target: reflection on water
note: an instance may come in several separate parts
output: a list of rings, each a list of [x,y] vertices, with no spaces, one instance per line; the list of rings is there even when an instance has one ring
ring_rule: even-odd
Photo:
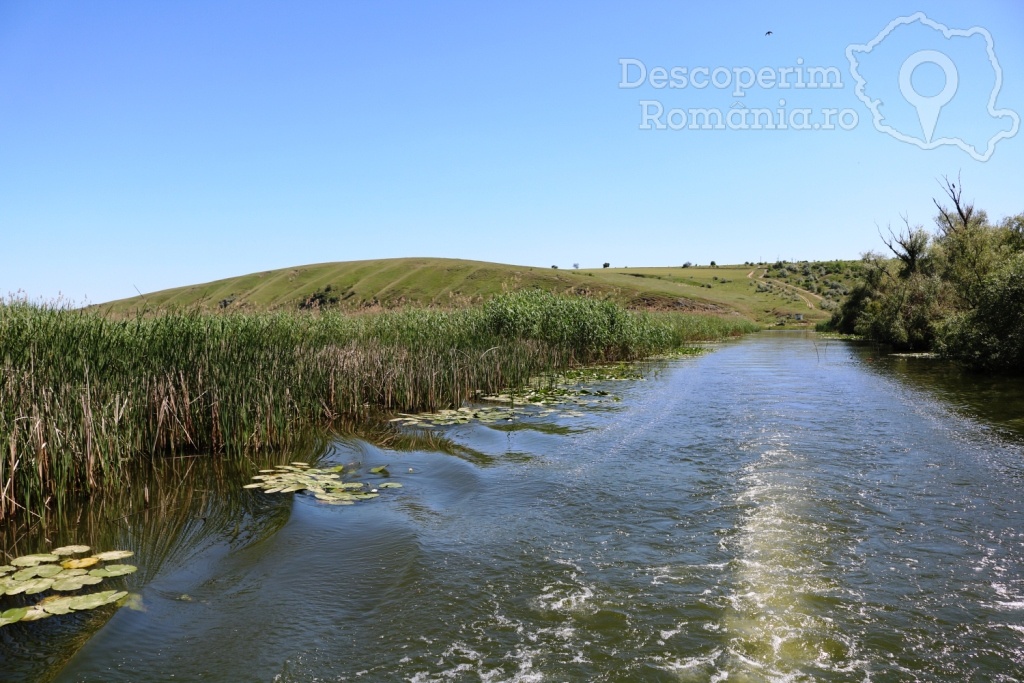
[[[209,680],[296,681],[874,681],[1023,680],[1024,671],[1024,544],[1019,501],[1024,444],[1006,432],[1024,407],[1019,384],[968,380],[946,367],[878,357],[872,348],[784,333],[751,336],[698,358],[669,362],[644,382],[618,382],[606,388],[624,399],[612,410],[540,416],[511,425],[459,424],[432,431],[396,431],[385,426],[310,449],[321,465],[342,464],[359,480],[376,481],[370,470],[385,464],[401,487],[374,501],[343,508],[319,505],[311,495],[267,495],[239,489],[253,471],[231,472],[212,461],[172,461],[107,503],[84,506],[57,524],[4,540],[21,552],[73,541],[136,549],[141,572],[127,578],[144,611],[123,608],[89,624],[77,615],[1,630],[0,669],[17,680],[126,681]]]
[[[982,374],[964,369],[954,364],[934,358],[905,355],[885,355],[871,345],[865,343],[856,345],[858,356],[863,359],[866,365],[888,376],[896,377],[902,382],[923,390],[949,408],[963,415],[976,418],[985,424],[1001,432],[1007,437],[1024,440],[1024,376]]]

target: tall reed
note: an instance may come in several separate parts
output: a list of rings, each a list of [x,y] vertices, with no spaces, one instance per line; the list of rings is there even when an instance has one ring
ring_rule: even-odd
[[[593,361],[637,359],[696,340],[720,338],[753,330],[748,321],[634,313],[608,302],[531,292],[500,295],[479,308],[450,311],[412,310],[357,316],[338,314],[214,314],[175,312],[121,321],[92,312],[11,301],[0,305],[0,518],[64,505],[70,496],[116,485],[130,461],[180,453],[218,453],[236,457],[266,449],[285,447],[340,419],[358,417],[370,409],[417,411],[459,405],[476,390],[491,391],[522,384],[541,373]]]

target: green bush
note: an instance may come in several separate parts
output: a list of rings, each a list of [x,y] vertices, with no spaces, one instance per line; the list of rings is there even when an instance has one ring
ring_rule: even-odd
[[[977,304],[973,309],[953,316],[942,326],[936,349],[943,355],[961,362],[970,367],[981,370],[1020,373],[1024,372],[1024,254],[1016,254],[1003,268],[986,278],[977,290]]]

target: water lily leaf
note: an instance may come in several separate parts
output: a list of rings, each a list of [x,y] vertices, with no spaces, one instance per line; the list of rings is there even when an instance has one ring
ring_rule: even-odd
[[[52,596],[41,601],[37,606],[52,615],[59,615],[66,614],[72,611],[70,602],[75,598],[63,596]]]
[[[294,484],[285,488],[281,489],[281,492],[285,493],[302,491],[306,488],[305,484],[299,483],[301,484]]]
[[[259,483],[256,483],[252,484],[244,485],[243,488],[246,489],[262,488],[263,484]]]
[[[53,583],[53,579],[45,578],[35,578],[25,583],[25,587],[24,594],[29,595],[39,593],[49,589]]]
[[[53,578],[60,579],[67,578],[84,575],[88,573],[86,569],[80,568],[66,568]]]
[[[52,554],[60,556],[78,554],[89,552],[91,548],[89,546],[81,545],[68,545],[53,550]]]
[[[62,569],[61,565],[43,564],[45,565],[40,565],[35,568],[36,574],[38,577],[47,578],[52,578],[61,573]]]
[[[103,577],[97,577],[86,574],[85,575],[55,579],[51,587],[53,590],[65,592],[78,590],[86,585],[94,585],[100,583]]]
[[[35,577],[52,578],[62,571],[61,566],[49,564],[42,564],[34,567],[28,567],[19,571],[10,576],[17,581],[26,581]]]
[[[382,476],[386,477],[390,476],[387,466],[380,466],[378,467],[372,468],[369,470],[371,473],[378,474]]]
[[[297,466],[307,468],[309,467],[309,463],[300,461],[292,461],[291,464]]]
[[[114,550],[95,554],[94,557],[101,561],[105,562],[123,559],[125,559],[134,555],[133,551],[123,550]]]
[[[68,560],[61,563],[61,566],[65,569],[79,569],[92,566],[98,564],[101,559],[97,556],[92,556],[90,557]]]
[[[0,576],[5,575],[13,571],[15,571],[16,567],[9,565],[0,565]]]
[[[108,565],[103,568],[107,575],[112,577],[124,575],[132,573],[138,570],[136,566],[124,564],[111,564],[113,565]]]
[[[33,621],[52,616],[42,608],[37,605],[27,609],[25,615],[21,616],[21,621]]]
[[[397,482],[384,482],[386,483],[380,484],[378,488],[382,489],[395,488],[401,488],[403,485]]]
[[[15,581],[24,582],[36,577],[36,573],[37,567],[28,567],[12,574],[10,578]]]
[[[48,554],[35,554],[18,557],[12,560],[11,564],[15,566],[24,567],[36,566],[41,563],[48,562],[54,562],[59,560],[58,555]]]
[[[21,621],[28,612],[28,607],[21,607],[19,608],[12,608],[0,613],[0,627]]]
[[[77,611],[92,609],[114,602],[128,595],[127,591],[115,591],[114,590],[72,597],[69,602],[71,609]]]

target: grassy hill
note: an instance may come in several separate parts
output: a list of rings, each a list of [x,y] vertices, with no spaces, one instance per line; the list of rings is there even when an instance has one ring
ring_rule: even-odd
[[[763,324],[811,325],[830,316],[829,308],[850,285],[859,265],[854,262],[823,262],[702,267],[613,268],[588,270],[562,270],[440,258],[403,258],[318,264],[268,271],[151,293],[94,306],[112,315],[128,315],[173,307],[236,310],[297,310],[303,308],[330,307],[351,310],[412,305],[450,307],[476,303],[503,291],[531,288],[613,299],[630,307],[728,314],[734,312]],[[803,323],[795,321],[796,313],[804,315]]]

